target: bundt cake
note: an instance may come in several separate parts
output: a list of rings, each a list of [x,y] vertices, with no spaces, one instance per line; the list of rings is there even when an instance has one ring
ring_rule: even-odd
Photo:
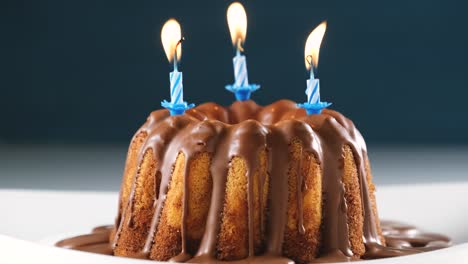
[[[227,108],[214,103],[206,103],[187,111],[183,115],[171,116],[167,110],[154,110],[132,139],[128,152],[120,195],[118,214],[111,238],[114,255],[166,261],[194,262],[227,261],[260,258],[288,259],[300,263],[333,260],[350,260],[365,257],[366,252],[374,252],[385,245],[378,219],[370,166],[364,140],[351,121],[335,111],[325,109],[321,114],[308,115],[292,101],[282,100],[263,107],[252,101],[237,101]]]

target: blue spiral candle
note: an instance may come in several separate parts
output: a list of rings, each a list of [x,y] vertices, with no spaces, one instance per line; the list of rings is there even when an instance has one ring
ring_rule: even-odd
[[[183,78],[182,72],[178,71],[178,62],[180,61],[182,49],[181,48],[181,43],[183,39],[181,36],[181,29],[179,23],[173,19],[169,19],[164,25],[161,32],[161,38],[165,52],[169,62],[173,62],[173,70],[170,74],[170,95],[171,99],[170,103],[165,100],[161,102],[162,106],[169,110],[171,115],[179,115],[184,113],[188,109],[192,108],[195,104],[189,104],[183,101]]]
[[[307,82],[307,90],[306,88],[307,102],[310,104],[315,104],[320,102],[320,84],[319,79],[308,79]]]
[[[171,99],[171,103],[175,104],[179,104],[183,102],[183,87],[182,76],[182,72],[180,72],[176,69],[174,69],[174,71],[170,73],[170,85]]]
[[[247,67],[246,62],[246,58],[244,55],[240,55],[240,51],[238,51],[236,55],[233,59],[234,70],[235,80],[234,86],[240,87],[247,86],[249,85],[248,80]]]
[[[319,114],[325,108],[331,105],[331,103],[323,102],[320,101],[320,83],[318,78],[315,78],[315,72],[314,72],[317,68],[320,45],[326,30],[326,22],[322,22],[317,28],[312,31],[308,38],[306,42],[305,51],[305,61],[306,67],[310,72],[310,77],[307,81],[307,87],[305,92],[307,96],[307,102],[302,104],[298,104],[298,106],[304,108],[308,114]]]
[[[232,42],[236,49],[236,55],[233,60],[235,83],[231,85],[226,85],[226,89],[234,93],[237,100],[241,101],[248,100],[252,92],[258,90],[260,86],[255,84],[249,84],[248,79],[246,57],[240,53],[243,51],[242,45],[245,41],[247,26],[247,19],[244,7],[240,3],[236,2],[230,5],[227,11],[227,18],[231,36]]]

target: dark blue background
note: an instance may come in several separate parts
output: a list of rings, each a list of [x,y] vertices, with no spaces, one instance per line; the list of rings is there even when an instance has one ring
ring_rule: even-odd
[[[121,1],[8,0],[1,2],[0,74],[0,142],[75,142],[126,142],[152,109],[159,108],[161,99],[169,99],[168,65],[160,41],[160,29],[167,18],[174,17],[181,23],[186,40],[183,47],[184,91],[186,99],[199,104],[208,100],[228,105],[233,99],[233,95],[224,90],[224,85],[233,81],[232,59],[233,55],[225,15],[229,1],[142,1]],[[306,77],[303,61],[303,50],[307,34],[324,19],[328,20],[328,30],[322,45],[319,67],[323,99],[334,102],[334,108],[352,118],[368,141],[378,143],[468,143],[468,122],[466,104],[468,93],[468,2],[464,0],[310,1],[253,1],[243,1],[248,14],[248,33],[246,45],[250,82],[261,83],[263,88],[252,97],[262,105],[284,97],[303,102]]]

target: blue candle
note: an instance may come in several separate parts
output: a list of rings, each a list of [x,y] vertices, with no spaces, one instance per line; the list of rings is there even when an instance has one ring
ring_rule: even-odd
[[[178,62],[180,61],[182,49],[181,48],[181,43],[183,39],[181,35],[181,29],[179,23],[173,19],[169,19],[164,25],[161,32],[161,38],[164,49],[167,57],[169,61],[173,63],[173,70],[170,74],[170,93],[171,101],[169,102],[165,101],[161,102],[161,105],[166,108],[170,111],[171,115],[179,115],[184,113],[188,109],[193,107],[193,104],[188,104],[183,101],[183,78],[182,72],[178,71]]]
[[[311,78],[308,80],[307,81],[307,86],[306,93],[308,100],[307,98],[307,102],[311,104],[315,104],[320,102],[320,86],[319,79]]]
[[[235,83],[234,85],[238,87],[248,86],[249,85],[248,80],[247,68],[246,61],[246,57],[240,53],[239,49],[237,49],[236,55],[233,59],[234,70],[235,78]]]
[[[306,67],[310,72],[310,77],[307,81],[307,87],[305,92],[307,96],[307,102],[299,105],[301,107],[305,109],[308,114],[320,114],[322,110],[332,104],[330,103],[320,101],[320,83],[318,78],[315,78],[315,72],[317,68],[319,55],[319,51],[322,40],[326,30],[326,22],[322,22],[318,27],[311,32],[306,42],[305,51],[305,61]]]
[[[170,83],[171,99],[171,103],[175,104],[179,104],[183,103],[183,87],[182,72],[178,71],[177,67],[175,67],[173,72],[170,73]]]
[[[247,28],[247,19],[244,7],[240,3],[236,2],[230,5],[227,11],[227,18],[231,36],[232,42],[236,49],[236,55],[233,59],[234,73],[235,80],[234,84],[226,86],[226,89],[234,93],[237,100],[243,101],[249,99],[252,92],[256,91],[261,86],[254,84],[249,84],[248,79],[246,57],[240,53],[243,51],[242,45],[245,41]]]

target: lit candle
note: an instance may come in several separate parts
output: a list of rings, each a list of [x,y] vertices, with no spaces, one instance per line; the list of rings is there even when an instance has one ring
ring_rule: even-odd
[[[230,5],[227,11],[227,17],[232,43],[236,50],[236,55],[233,60],[235,83],[231,85],[227,85],[226,89],[234,93],[235,93],[236,99],[241,101],[248,100],[252,92],[256,91],[261,86],[254,84],[249,84],[248,79],[246,57],[240,53],[244,51],[242,47],[246,39],[247,21],[246,13],[244,7],[240,3],[236,2]]]
[[[161,32],[161,38],[164,49],[169,63],[173,63],[173,70],[170,74],[170,92],[171,102],[164,101],[160,104],[166,108],[170,111],[171,115],[179,115],[184,113],[188,109],[193,107],[193,104],[188,105],[187,103],[183,101],[183,89],[182,72],[178,71],[178,64],[181,58],[182,51],[181,44],[183,39],[181,35],[181,29],[179,23],[174,19],[169,19],[164,25]]]
[[[310,73],[310,77],[307,81],[307,87],[306,92],[307,98],[307,102],[303,104],[299,104],[300,107],[305,108],[308,114],[318,114],[325,108],[331,105],[331,103],[323,102],[320,101],[320,83],[318,78],[315,78],[316,73],[318,64],[320,46],[324,35],[326,30],[327,23],[324,21],[311,32],[307,39],[305,47],[305,53],[304,55],[306,68]]]

